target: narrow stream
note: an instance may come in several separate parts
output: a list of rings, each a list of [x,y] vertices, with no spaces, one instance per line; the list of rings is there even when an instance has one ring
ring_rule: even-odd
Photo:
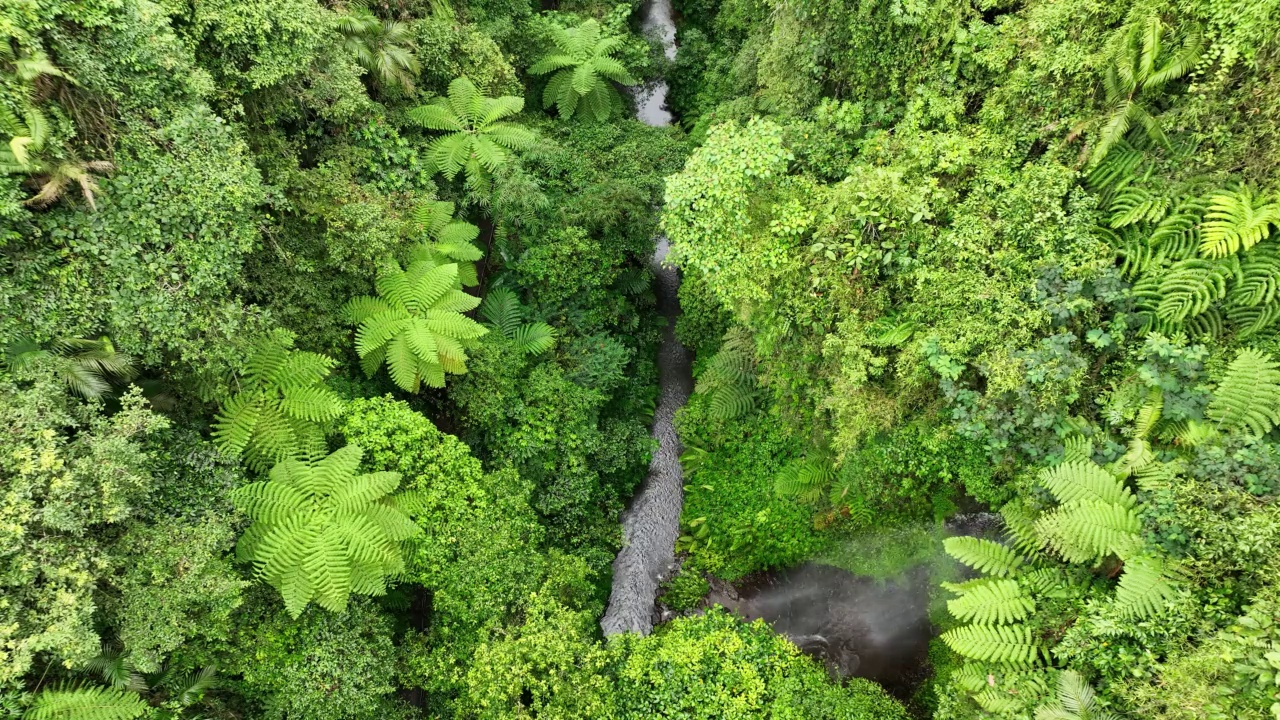
[[[675,412],[686,403],[693,385],[689,354],[675,337],[674,329],[680,310],[677,294],[680,282],[678,271],[664,262],[670,245],[665,237],[659,237],[651,264],[656,276],[658,311],[668,320],[658,356],[660,394],[651,435],[659,442],[645,481],[622,516],[623,546],[613,563],[613,580],[609,604],[600,624],[605,636],[627,632],[650,633],[656,616],[655,600],[660,584],[674,567],[674,545],[678,535],[683,496],[679,441],[673,425]],[[675,58],[675,31],[670,0],[648,0],[641,23],[646,33],[661,39],[667,59]],[[667,84],[660,82],[636,95],[638,119],[652,126],[669,126],[673,117],[665,107]]]

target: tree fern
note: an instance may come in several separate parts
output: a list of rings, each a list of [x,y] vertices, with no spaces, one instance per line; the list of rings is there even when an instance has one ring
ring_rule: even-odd
[[[604,35],[599,23],[593,19],[588,19],[575,28],[552,27],[552,38],[555,48],[529,68],[530,75],[544,75],[554,72],[543,93],[543,108],[556,107],[560,117],[565,119],[584,113],[602,121],[621,109],[621,99],[611,82],[623,85],[634,85],[636,81],[613,55],[622,47],[621,37]]]
[[[533,322],[525,323],[526,312],[513,291],[505,288],[496,288],[489,292],[480,308],[481,314],[493,329],[497,330],[502,336],[512,341],[521,352],[531,355],[537,355],[548,351],[555,346],[557,334],[553,327],[543,322]]]
[[[985,624],[1005,624],[1023,620],[1036,609],[1034,601],[1023,595],[1020,585],[1015,580],[991,578],[984,578],[963,583],[943,583],[942,587],[960,596],[947,602],[948,611],[958,620]]]
[[[1122,616],[1129,618],[1146,618],[1159,614],[1176,594],[1177,570],[1161,559],[1147,556],[1140,556],[1126,560],[1116,591],[1113,603]]]
[[[1056,702],[1036,708],[1035,720],[1120,720],[1120,717],[1099,707],[1093,690],[1080,674],[1070,669],[1060,672]]]
[[[524,105],[523,98],[511,96],[492,98],[485,97],[468,78],[460,77],[450,83],[447,96],[408,111],[409,118],[426,129],[449,133],[432,141],[428,151],[436,168],[451,181],[461,172],[469,189],[485,195],[492,189],[492,174],[509,161],[508,153],[526,150],[536,144],[536,135],[525,127],[501,120],[521,113]]]
[[[1243,339],[1262,334],[1270,330],[1280,319],[1280,298],[1276,301],[1257,306],[1230,307],[1227,311],[1227,318],[1235,328],[1238,338]]]
[[[695,391],[709,397],[711,416],[721,420],[729,420],[742,415],[755,407],[755,366],[754,345],[750,336],[746,331],[736,328],[727,333],[718,351],[708,362],[699,374]]]
[[[1163,258],[1175,261],[1191,258],[1200,245],[1199,224],[1204,212],[1204,203],[1197,195],[1185,196],[1177,202],[1169,213],[1155,226],[1150,235],[1150,242],[1153,247],[1157,248]]]
[[[1020,555],[1004,545],[988,540],[965,536],[944,539],[944,548],[947,553],[960,562],[986,574],[1004,577],[1018,569],[1026,561]]]
[[[1201,241],[1200,252],[1209,257],[1223,257],[1237,253],[1240,249],[1248,250],[1269,236],[1272,226],[1280,226],[1280,202],[1268,202],[1256,197],[1251,189],[1244,187],[1235,190],[1225,190],[1216,192],[1208,198],[1207,208],[1201,228]]]
[[[106,688],[90,686],[48,689],[37,694],[31,706],[22,717],[26,720],[129,720],[145,714],[149,709],[149,705],[135,693],[116,688]]]
[[[1251,348],[1242,349],[1230,364],[1225,376],[1214,392],[1214,396],[1207,410],[1207,416],[1219,426],[1233,430],[1242,430],[1257,435],[1263,435],[1280,423],[1280,366],[1267,354]]]
[[[245,454],[251,467],[261,469],[289,457],[315,458],[324,453],[323,424],[337,417],[342,412],[342,402],[338,395],[323,385],[323,381],[337,363],[327,356],[294,350],[292,333],[277,331],[255,345],[237,382],[239,392],[224,403],[213,426],[213,438],[222,450],[231,454]]]
[[[1124,140],[1119,140],[1114,145],[1114,150],[1094,164],[1086,176],[1086,183],[1088,187],[1104,196],[1104,200],[1108,201],[1119,190],[1141,174],[1140,170],[1147,161],[1147,155],[1143,150]]]
[[[1093,444],[1092,440],[1081,435],[1072,435],[1064,440],[1064,462],[1091,462],[1093,454]]]
[[[388,266],[376,282],[377,297],[364,296],[353,299],[344,306],[343,312],[349,322],[357,325],[356,349],[365,373],[371,376],[385,363],[393,381],[404,390],[415,393],[422,386],[443,387],[446,373],[461,374],[466,372],[466,346],[489,331],[461,313],[476,308],[480,300],[461,291],[457,263],[438,265],[421,258],[402,270],[396,263]]]
[[[253,522],[237,544],[237,557],[253,562],[259,575],[281,592],[287,610],[296,618],[312,600],[328,610],[344,610],[350,594],[381,595],[385,590],[385,578],[403,573],[400,542],[422,531],[409,519],[402,504],[387,496],[400,484],[400,474],[387,472],[355,475],[363,452],[358,446],[348,445],[313,464],[289,458],[272,468],[268,481],[253,483],[235,491],[232,497]]]
[[[942,634],[941,638],[948,647],[961,656],[981,661],[1005,663],[1018,666],[1028,666],[1037,663],[1041,650],[1033,639],[1031,629],[1023,625],[971,625],[954,628]]]

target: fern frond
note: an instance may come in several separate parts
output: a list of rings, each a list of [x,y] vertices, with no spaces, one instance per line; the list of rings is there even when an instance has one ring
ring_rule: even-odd
[[[32,704],[23,717],[28,720],[130,720],[145,714],[150,707],[139,695],[119,689],[89,686],[77,687],[68,686],[43,691],[37,694]]]
[[[1209,309],[1212,304],[1226,296],[1228,281],[1236,276],[1236,266],[1226,262],[1197,259],[1191,259],[1177,262],[1160,282],[1159,291],[1161,297],[1156,313],[1160,319],[1175,322],[1182,322]]]
[[[1273,226],[1280,225],[1280,202],[1264,202],[1256,198],[1252,190],[1246,186],[1234,191],[1228,190],[1215,192],[1208,198],[1205,219],[1201,228],[1201,253],[1209,257],[1224,257],[1235,253],[1242,249],[1248,250],[1269,236]]]
[[[943,633],[941,638],[948,647],[961,656],[987,662],[997,662],[1020,666],[1029,666],[1037,663],[1041,650],[1033,639],[1030,628],[1023,625],[965,625]]]
[[[1277,290],[1280,286],[1280,243],[1264,243],[1245,255],[1241,262],[1241,273],[1239,281],[1230,291],[1230,298],[1234,305],[1250,307],[1274,302],[1277,297]]]
[[[1064,462],[1092,462],[1093,450],[1093,444],[1092,440],[1081,435],[1072,435],[1064,440]]]
[[[1080,563],[1100,559],[1112,554],[1124,559],[1132,555],[1141,545],[1141,523],[1133,507],[1096,501],[1081,501],[1065,505],[1042,517],[1037,523],[1038,531],[1049,540],[1049,545],[1069,562]]]
[[[944,539],[944,550],[952,557],[960,562],[986,574],[1003,577],[1015,572],[1026,560],[1008,547],[989,540],[965,536]]]
[[[1071,461],[1041,470],[1038,476],[1039,482],[1047,489],[1062,503],[1078,501],[1094,501],[1131,508],[1136,504],[1136,499],[1124,484],[1113,475],[1091,461]]]
[[[1148,618],[1161,613],[1176,594],[1175,582],[1179,574],[1177,570],[1162,559],[1145,556],[1139,556],[1126,561],[1123,573],[1120,578],[1115,594],[1114,605],[1123,618]]]
[[[1142,222],[1158,222],[1164,218],[1173,204],[1170,198],[1143,188],[1139,188],[1130,186],[1116,193],[1110,204],[1111,215],[1110,227],[1114,229]]]
[[[999,510],[1008,537],[1016,551],[1027,556],[1033,556],[1044,545],[1044,541],[1039,535],[1035,527],[1036,516],[1026,507],[1025,503],[1018,501],[1010,501]]]
[[[775,494],[785,497],[794,497],[806,503],[814,502],[821,497],[822,490],[835,479],[835,471],[830,458],[822,456],[793,461],[783,467],[776,475],[774,481]]]
[[[712,416],[720,420],[730,420],[750,412],[755,406],[755,396],[752,389],[743,385],[721,385],[712,389],[710,396],[710,409]]]
[[[501,334],[509,339],[513,338],[524,319],[524,311],[515,293],[507,288],[497,288],[489,291],[480,307],[480,313],[490,325],[499,330]]]
[[[1098,708],[1094,691],[1079,673],[1070,670],[1060,672],[1057,702],[1036,708],[1035,720],[1120,720],[1119,716]]]
[[[529,355],[537,355],[548,351],[555,346],[557,333],[554,328],[546,323],[537,322],[526,324],[518,328],[511,338],[520,351]]]
[[[1020,587],[1016,581],[1006,579],[985,578],[965,584],[943,583],[942,587],[961,596],[947,602],[948,611],[958,620],[986,624],[1007,624],[1023,620],[1036,609],[1034,601],[1023,595]]]
[[[1226,374],[1214,393],[1214,397],[1207,410],[1207,416],[1219,426],[1231,430],[1244,431],[1261,436],[1280,423],[1280,365],[1272,360],[1270,356],[1252,348],[1242,349],[1230,364]]]

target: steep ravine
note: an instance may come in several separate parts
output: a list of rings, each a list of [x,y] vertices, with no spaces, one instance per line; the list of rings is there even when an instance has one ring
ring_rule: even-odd
[[[675,337],[674,329],[680,310],[677,293],[680,281],[677,269],[664,264],[668,248],[667,238],[658,238],[652,265],[657,278],[658,309],[668,321],[658,355],[660,397],[654,416],[652,435],[658,442],[646,479],[621,518],[624,543],[613,564],[613,579],[609,605],[600,623],[605,636],[626,632],[650,633],[654,624],[655,602],[659,585],[674,566],[674,545],[677,538],[683,498],[679,440],[673,425],[675,413],[688,400],[693,384],[688,352]],[[670,0],[649,0],[642,23],[646,32],[661,38],[668,59],[675,57],[675,31]],[[668,126],[673,118],[664,106],[668,86],[661,82],[637,95],[638,119],[652,126]]]

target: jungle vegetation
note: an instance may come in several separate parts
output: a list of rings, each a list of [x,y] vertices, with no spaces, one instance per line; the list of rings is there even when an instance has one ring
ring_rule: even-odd
[[[1280,712],[1280,0],[675,0],[678,52],[673,62],[641,28],[642,3],[587,0],[7,0],[0,16],[0,715],[44,719],[704,718],[1253,720]],[[943,523],[967,511],[999,514],[998,534],[938,540],[928,681],[898,699],[866,679],[837,680],[769,627],[705,605],[709,586],[818,558],[853,537]],[[661,601],[682,614],[647,636],[600,637],[622,510],[648,469],[662,332],[648,262],[662,233],[683,276],[677,336],[695,355],[696,392],[677,417],[686,487],[676,574]],[[666,80],[673,127],[637,122],[632,88]]]

